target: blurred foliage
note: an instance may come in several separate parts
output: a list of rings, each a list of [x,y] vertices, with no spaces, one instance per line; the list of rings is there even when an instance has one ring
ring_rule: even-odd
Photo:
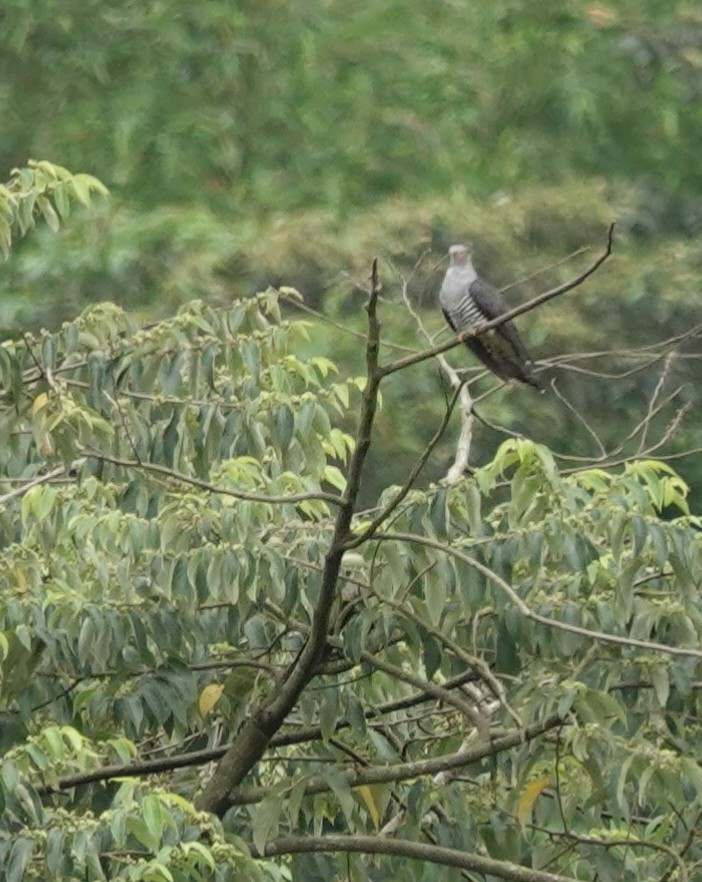
[[[642,181],[656,193],[675,195],[679,224],[685,226],[685,210],[698,199],[702,177],[696,157],[701,135],[702,18],[692,4],[636,0],[611,5],[582,2],[503,0],[489,4],[451,2],[360,4],[352,12],[340,0],[303,0],[297,3],[212,0],[202,7],[175,0],[169,4],[63,0],[10,0],[4,6],[0,31],[1,113],[4,135],[0,166],[10,167],[30,155],[52,156],[58,147],[65,163],[94,171],[104,182],[146,207],[165,201],[196,201],[244,216],[322,203],[342,212],[400,191],[415,197],[456,188],[481,196],[534,181],[563,182],[576,172]]]

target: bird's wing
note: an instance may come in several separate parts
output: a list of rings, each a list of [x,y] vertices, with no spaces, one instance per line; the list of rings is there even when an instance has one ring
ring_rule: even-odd
[[[487,321],[494,319],[507,312],[507,308],[503,300],[497,291],[493,287],[483,280],[478,277],[469,287],[469,292]]]
[[[440,292],[440,303],[444,317],[455,333],[469,329],[504,314],[506,308],[498,293],[490,286],[481,280],[457,285],[447,274]],[[530,363],[531,359],[511,322],[507,322],[487,335],[465,339],[465,344],[488,369],[504,380],[518,379],[537,388],[542,388],[532,373]]]
[[[481,279],[476,279],[470,287],[470,293],[480,310],[488,321],[497,318],[508,311],[506,305],[497,291]],[[533,360],[522,342],[516,329],[512,322],[508,321],[494,330],[509,342],[520,359],[529,362]]]
[[[454,332],[458,333],[458,329],[459,330],[448,311],[442,307],[442,312],[446,321]]]

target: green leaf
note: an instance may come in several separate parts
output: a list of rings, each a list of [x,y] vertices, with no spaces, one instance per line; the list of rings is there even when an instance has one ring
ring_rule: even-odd
[[[355,805],[351,789],[345,776],[340,770],[326,765],[321,772],[321,776],[330,787],[332,791],[338,800],[348,825],[351,826],[353,822],[353,816]]]
[[[336,724],[339,717],[339,696],[337,688],[331,688],[323,691],[319,709],[319,720],[322,737],[325,742],[331,738],[336,729]]]
[[[86,207],[90,207],[91,202],[90,189],[90,180],[88,176],[80,174],[73,177],[71,184],[74,194],[78,201]]]
[[[472,480],[465,485],[465,500],[467,511],[468,521],[470,529],[470,533],[473,537],[477,538],[483,535],[483,526],[481,508],[481,495],[477,483]]]
[[[5,879],[9,882],[21,882],[28,868],[34,849],[34,842],[30,839],[20,836],[15,838],[10,853],[5,869]]]
[[[323,479],[329,483],[341,492],[345,492],[346,486],[346,479],[342,472],[336,467],[331,465],[327,465],[324,470],[323,475]]]
[[[130,834],[134,836],[143,846],[153,853],[157,852],[160,844],[160,835],[154,835],[143,818],[132,816],[126,818],[126,827]]]
[[[256,851],[262,856],[265,852],[265,845],[268,839],[276,835],[282,807],[282,801],[279,793],[272,793],[261,802],[254,813],[252,828],[252,838]]]
[[[425,580],[425,599],[431,622],[434,626],[438,626],[440,623],[445,610],[447,596],[445,580],[439,575],[431,574]]]
[[[651,667],[651,678],[658,703],[662,708],[666,708],[670,689],[670,685],[667,666],[660,664],[656,664]]]
[[[288,814],[290,823],[293,828],[297,827],[298,823],[299,814],[302,803],[309,780],[307,776],[302,776],[294,785],[291,790],[288,802]]]
[[[60,228],[60,220],[54,208],[48,199],[39,200],[39,203],[43,216],[49,227],[53,232],[57,232]]]
[[[683,757],[681,760],[683,775],[689,779],[693,785],[697,793],[697,801],[702,803],[702,769],[699,764],[695,759],[688,757]]]
[[[58,879],[62,875],[64,851],[66,839],[66,831],[60,828],[52,827],[47,834],[46,857],[46,867],[52,879]]]
[[[164,824],[161,804],[159,800],[156,796],[150,795],[145,798],[142,804],[142,810],[143,818],[151,838],[152,842],[160,842],[162,838]]]

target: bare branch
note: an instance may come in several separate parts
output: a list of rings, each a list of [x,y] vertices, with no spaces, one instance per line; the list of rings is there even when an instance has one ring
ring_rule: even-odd
[[[646,417],[643,423],[638,451],[638,455],[642,455],[645,448],[646,440],[649,428],[653,418],[656,406],[664,385],[669,375],[674,356],[672,352],[666,355],[663,368],[653,393],[650,399]]]
[[[347,769],[343,774],[350,787],[398,782],[423,776],[433,776],[440,773],[467,766],[489,757],[529,742],[562,724],[561,718],[554,715],[522,729],[498,736],[494,735],[489,742],[481,742],[467,749],[451,754],[411,762]],[[258,803],[268,795],[270,787],[243,787],[234,789],[231,794],[231,805],[239,805]],[[321,777],[311,778],[305,789],[305,794],[310,795],[330,791],[329,781]]]
[[[84,784],[124,777],[140,777],[186,767],[205,765],[222,758],[229,748],[228,744],[198,751],[181,752],[157,759],[105,766],[91,771],[63,777],[59,781],[56,787],[39,788],[39,792],[43,795],[57,790],[65,791]],[[423,690],[365,710],[364,717],[370,722],[382,719],[383,716],[402,710],[407,710],[436,697],[431,693]],[[270,741],[270,747],[281,747],[322,740],[322,735],[320,726],[306,726],[295,731],[276,735]],[[455,676],[442,684],[444,691],[458,688],[477,679],[477,674],[471,670]],[[338,732],[349,727],[350,723],[342,718],[336,722],[334,731]],[[84,676],[81,680],[90,678]]]
[[[452,484],[459,480],[465,473],[468,467],[472,438],[474,410],[474,402],[467,385],[463,382],[459,388],[459,408],[461,419],[461,425],[454,460],[446,475],[447,483]],[[451,383],[460,382],[456,372],[452,369]]]
[[[461,697],[440,685],[423,679],[381,659],[372,653],[362,652],[360,657],[373,667],[384,672],[395,679],[420,688],[436,698],[449,704],[464,715],[475,728],[483,740],[489,739],[489,728],[487,722],[474,707]]]
[[[450,638],[439,629],[434,627],[415,611],[409,603],[393,601],[387,598],[383,598],[383,602],[400,611],[451,651],[465,664],[473,668],[481,680],[485,682],[499,703],[509,714],[518,726],[523,727],[523,722],[517,713],[508,702],[504,689],[498,679],[492,672],[488,664],[480,657],[469,653],[455,641]]]
[[[594,441],[599,451],[601,459],[606,459],[608,454],[598,434],[585,418],[580,409],[574,407],[558,389],[556,383],[552,381],[551,386],[552,390],[557,398],[564,404],[573,416],[585,429]]]
[[[399,489],[392,499],[376,516],[368,527],[359,535],[349,539],[346,545],[348,549],[355,548],[369,540],[398,507],[410,491],[415,481],[443,434],[448,424],[461,390],[458,388],[447,407],[441,422],[434,435],[415,464],[403,486]]]
[[[302,301],[289,295],[284,291],[278,290],[280,296],[290,302],[295,309],[299,309],[314,317],[318,320],[347,334],[365,342],[366,338],[366,334],[334,320],[320,311],[315,309]],[[416,348],[402,345],[384,340],[382,340],[382,346],[389,348],[394,349],[400,352],[417,352]]]
[[[564,264],[589,251],[591,246],[585,245],[575,250],[565,257],[545,266],[540,267],[535,271],[499,289],[500,294],[505,293],[513,288],[526,283],[543,274]]]
[[[461,340],[455,339],[417,354],[403,358],[379,368],[382,378],[398,371],[436,356],[453,348],[474,337],[478,337],[514,318],[527,312],[579,286],[590,276],[608,259],[612,252],[613,242],[614,224],[610,224],[608,232],[606,247],[602,254],[585,270],[573,279],[566,283],[541,294],[488,322],[484,323],[472,330],[463,332],[461,336]]]
[[[473,414],[473,400],[465,380],[460,378],[458,373],[441,354],[437,358],[441,369],[447,377],[452,387],[457,391],[460,403],[461,427],[454,461],[447,474],[446,479],[449,483],[455,483],[467,470],[472,438]],[[406,308],[415,321],[418,328],[430,345],[434,342],[433,336],[429,334],[420,316],[413,307],[409,298],[407,288],[407,281],[403,279],[401,287],[401,295]],[[450,406],[451,410],[455,405],[455,397]]]

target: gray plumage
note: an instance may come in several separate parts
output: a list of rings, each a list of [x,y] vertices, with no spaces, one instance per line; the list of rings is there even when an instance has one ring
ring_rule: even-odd
[[[505,313],[507,309],[500,295],[487,283],[478,277],[470,258],[470,247],[465,245],[454,245],[449,250],[450,264],[443,281],[439,296],[441,308],[448,323],[457,334],[470,330]],[[532,371],[532,359],[520,338],[512,322],[508,321],[483,335],[465,341],[466,345],[488,369],[504,380],[517,379],[538,389],[542,389]]]

